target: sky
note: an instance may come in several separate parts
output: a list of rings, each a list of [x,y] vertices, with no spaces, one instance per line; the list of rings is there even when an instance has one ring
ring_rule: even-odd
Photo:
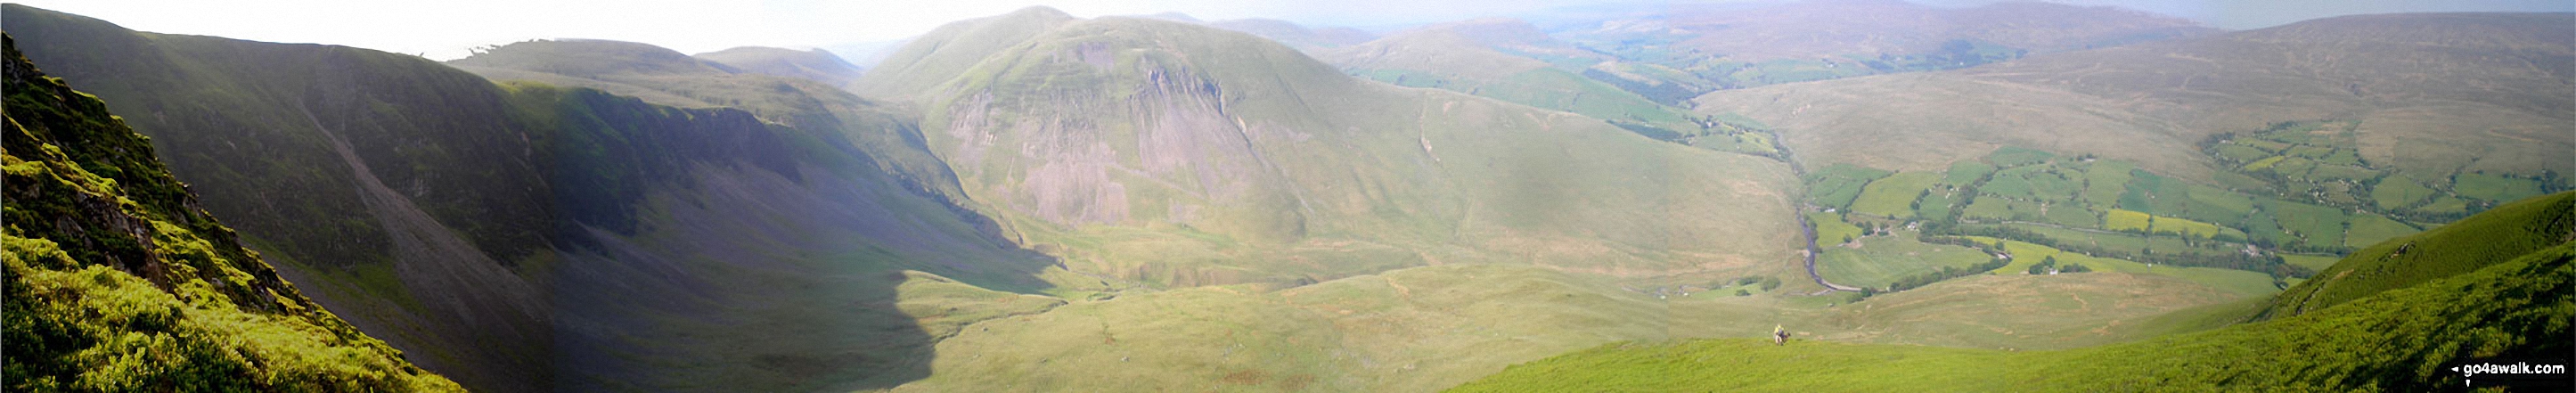
[[[1129,0],[949,0],[927,1],[821,0],[704,1],[700,0],[451,0],[431,1],[317,0],[15,0],[22,4],[102,19],[136,30],[164,33],[207,35],[261,41],[347,45],[445,60],[468,56],[470,48],[535,39],[584,38],[645,42],[692,54],[750,45],[806,48],[892,41],[925,33],[946,22],[1005,13],[1034,5],[1047,5],[1080,17],[1181,12],[1206,21],[1257,17],[1288,20],[1311,26],[1389,26],[1454,21],[1480,17],[1542,15],[1558,10],[1621,4],[1668,4],[1678,2],[1734,2],[1771,0]],[[2119,6],[2183,17],[2224,29],[2251,29],[2328,16],[2375,13],[2438,11],[2576,11],[2574,0],[2059,0],[2063,3]],[[1995,0],[1913,0],[1939,6],[1975,6]]]

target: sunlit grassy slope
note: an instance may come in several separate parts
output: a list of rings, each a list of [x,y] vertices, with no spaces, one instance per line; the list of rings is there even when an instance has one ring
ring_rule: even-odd
[[[2390,390],[2417,390],[2459,385],[2457,376],[2435,366],[2458,358],[2564,354],[2575,304],[2569,298],[2576,244],[2560,239],[2543,242],[2557,245],[2517,254],[2494,252],[2476,239],[2496,234],[2470,230],[2420,234],[2449,241],[2418,240],[2417,252],[2439,255],[2470,255],[2483,266],[2466,273],[2419,279],[2410,285],[2383,285],[2376,291],[2355,291],[2351,301],[2294,315],[2199,332],[2082,349],[2022,352],[1804,341],[1778,346],[1755,340],[1734,339],[1610,345],[1521,365],[1455,390],[1464,391],[1667,390],[1792,391],[1805,390],[1877,390],[1881,391],[2214,389],[2230,387]],[[2503,223],[2491,232],[2527,225],[2556,225],[2564,222],[2564,195],[2522,203],[2465,220],[2463,224]],[[2364,257],[2338,264],[2337,270],[2375,265]],[[2404,243],[2402,239],[2372,247],[2376,250]]]
[[[2317,276],[2285,291],[2265,309],[2265,318],[2282,318],[2333,306],[2387,290],[2407,287],[2429,280],[2472,272],[2522,255],[2576,239],[2576,192],[2564,192],[2511,203],[2472,217],[2417,234],[2387,240],[2352,253],[2330,268],[2320,270]]]
[[[234,231],[197,206],[197,195],[169,174],[145,136],[136,133],[97,99],[43,73],[19,53],[14,36],[0,36],[5,45],[6,91],[6,251],[5,384],[11,391],[162,391],[185,390],[294,391],[463,391],[453,382],[418,368],[403,358],[403,353],[365,334],[306,297],[238,241]]]

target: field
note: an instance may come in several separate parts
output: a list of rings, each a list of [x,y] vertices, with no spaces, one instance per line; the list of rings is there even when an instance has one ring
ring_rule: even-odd
[[[2375,207],[2385,210],[2396,210],[2411,207],[2438,192],[2402,174],[2394,174],[2379,180],[2372,188],[2371,198]]]
[[[1810,224],[1815,226],[1817,246],[1823,247],[1841,244],[1859,238],[1863,232],[1861,228],[1845,221],[1841,214],[1828,212],[1810,212],[1805,213]]]
[[[2048,246],[1990,238],[1969,237],[1979,242],[2004,241],[2006,250],[2013,255],[2013,262],[1997,271],[2006,273],[2023,272],[2030,266],[2050,258],[2056,259],[2059,265],[2082,264],[2098,272],[2117,272],[2159,275],[2182,279],[2240,295],[2255,296],[2268,295],[2279,291],[2264,273],[2237,270],[2200,267],[2177,267],[2166,265],[2151,265],[2119,259],[2096,257],[2079,253],[2067,252]]]
[[[2000,349],[2038,350],[2075,348],[2134,340],[2169,333],[2173,327],[2146,327],[2143,323],[2180,310],[2255,298],[2190,281],[2161,275],[2114,272],[2026,275],[2014,271],[1963,277],[1907,291],[1875,296],[1847,307],[1835,307],[1812,322],[1791,327],[1817,340]]]
[[[1867,184],[1880,178],[1890,176],[1893,172],[1843,164],[1836,164],[1806,175],[1805,180],[1809,199],[1822,206],[1838,208],[1848,207],[1863,191]]]
[[[2568,348],[2561,338],[2572,312],[2570,259],[2576,259],[2576,246],[2561,246],[2468,274],[2370,295],[2371,300],[2270,321],[2104,346],[2068,350],[2015,352],[1905,345],[1877,345],[1801,340],[1780,347],[1759,339],[1727,339],[1613,344],[1513,367],[1455,391],[1787,391],[2087,391],[2141,389],[2219,390],[2231,386],[2309,386],[2332,390],[2430,390],[2464,382],[2431,366],[2450,359],[2440,353],[2479,347],[2470,356],[2493,354],[2503,347],[2551,354]],[[2505,306],[2500,303],[2540,304],[2536,307]],[[2300,373],[2280,373],[2281,369],[2308,370]],[[2460,331],[2492,332],[2463,336]]]
[[[964,389],[1123,391],[1214,385],[1222,390],[1428,391],[1448,387],[1500,370],[1503,366],[1618,340],[1658,340],[1666,337],[1666,309],[1653,297],[1621,289],[1608,281],[1525,266],[1451,265],[1400,270],[1275,291],[1244,285],[1201,287],[1125,295],[1109,300],[1077,302],[1042,313],[995,319],[964,326],[955,337],[941,341],[929,377],[903,386],[897,391],[934,391]]]
[[[2373,245],[2385,240],[2416,233],[2422,231],[2407,224],[2384,217],[2370,214],[2351,215],[2348,225],[2348,231],[2345,245],[2356,249]]]
[[[1914,240],[1916,232],[1900,230],[1889,235],[1871,236],[1854,241],[1861,247],[1828,246],[1818,261],[1818,269],[1828,281],[1839,284],[1865,287],[1884,288],[1902,278],[1934,272],[1943,267],[1964,268],[1991,260],[1992,256],[1971,248],[1948,245],[1922,243]]]
[[[1903,220],[1913,218],[1915,210],[1913,204],[1919,196],[1941,179],[1940,174],[1927,172],[1900,172],[1868,183],[1851,206],[1850,211],[1856,214],[1872,215]]]
[[[2281,227],[2299,239],[2299,243],[2314,245],[2337,245],[2343,243],[2345,214],[2340,210],[2330,207],[2274,200],[2265,202],[2262,206],[2264,210],[2272,213]],[[2292,242],[2281,242],[2286,245]]]
[[[2463,173],[2455,177],[2454,190],[2457,195],[2468,198],[2473,198],[2497,203],[2514,201],[2542,194],[2541,184],[2533,180],[2500,176],[2482,173]]]

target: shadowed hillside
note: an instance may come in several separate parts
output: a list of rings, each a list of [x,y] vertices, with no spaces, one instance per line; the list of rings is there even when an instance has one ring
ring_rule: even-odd
[[[95,20],[10,4],[5,26],[26,39],[28,57],[51,62],[66,79],[98,81],[95,93],[114,108],[134,108],[128,122],[149,136],[178,177],[199,183],[207,209],[237,219],[245,239],[323,304],[409,354],[414,361],[478,389],[506,391],[577,390],[785,390],[881,388],[924,377],[936,326],[1021,312],[1044,301],[1008,302],[1018,294],[1063,288],[1036,277],[1049,261],[992,237],[964,214],[880,166],[845,128],[805,129],[740,109],[667,107],[587,89],[519,83],[502,85],[419,58],[342,47],[276,44],[133,32]],[[616,58],[596,63],[544,62],[552,70],[577,74],[682,76],[729,72],[728,68],[645,46],[608,46],[581,59]],[[974,282],[982,290],[950,292],[923,280]]]
[[[189,185],[174,179],[154,155],[155,149],[93,96],[71,89],[64,80],[47,76],[19,53],[13,36],[0,35],[5,50],[6,126],[7,217],[6,246],[6,385],[12,391],[163,391],[184,390],[301,391],[462,391],[455,383],[411,365],[403,353],[364,333],[304,296],[200,205]]]

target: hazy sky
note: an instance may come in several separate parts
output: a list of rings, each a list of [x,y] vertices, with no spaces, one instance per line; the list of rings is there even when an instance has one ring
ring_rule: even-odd
[[[1181,12],[1206,20],[1266,17],[1316,25],[1372,26],[1451,21],[1477,17],[1537,14],[1550,9],[1603,4],[1666,4],[1671,0],[1076,0],[1051,1],[1009,0],[863,1],[827,0],[694,1],[684,0],[454,0],[430,1],[317,0],[19,0],[28,5],[104,19],[138,31],[209,35],[264,41],[338,44],[447,59],[465,56],[469,47],[544,38],[591,38],[646,42],[693,54],[744,45],[816,47],[845,43],[895,40],[920,34],[949,21],[999,14],[1033,5],[1049,5],[1080,17]],[[2505,10],[2526,11],[2576,11],[2576,2],[2565,0],[2061,0],[2066,3],[2122,6],[2195,19],[2211,26],[2232,29],[2257,28],[2325,16],[2387,12]],[[1921,3],[1949,6],[1968,6],[1995,2],[1991,0],[1914,0]]]

